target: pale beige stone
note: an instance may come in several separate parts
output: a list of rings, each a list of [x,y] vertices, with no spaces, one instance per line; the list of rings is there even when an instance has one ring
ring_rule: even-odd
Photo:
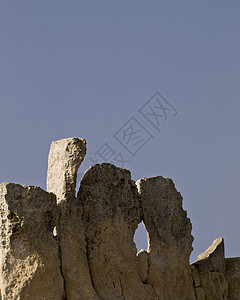
[[[51,299],[58,300],[63,299],[64,295],[63,280],[60,270],[59,247],[59,243],[54,238],[52,233],[53,229],[56,224],[56,213],[57,209],[55,196],[50,194],[38,187],[24,186],[12,183],[2,183],[0,186],[0,220],[1,224],[0,241],[0,284],[2,299],[7,300],[19,300],[32,299],[36,300]]]
[[[201,288],[205,291],[205,300],[220,299],[218,300],[228,299],[228,283],[226,277],[226,270],[224,252],[224,242],[223,238],[217,238],[212,244],[206,251],[198,256],[198,260],[193,263],[197,270],[199,275]]]
[[[154,300],[158,298],[149,284],[143,284],[139,276],[137,262],[137,254],[136,247],[133,241],[133,237],[136,229],[141,220],[142,211],[139,205],[138,193],[135,184],[131,179],[130,172],[124,169],[118,168],[110,164],[103,164],[93,165],[84,175],[80,187],[78,197],[83,206],[83,222],[86,229],[87,250],[87,254],[91,277],[94,286],[101,299],[107,300],[124,299],[129,300],[150,299]]]
[[[152,178],[144,178],[137,181],[138,190],[141,196],[141,204],[143,208],[143,221],[149,236],[149,249],[148,247],[149,256],[148,283],[152,286],[158,295],[158,299],[163,300],[195,299],[195,295],[189,262],[189,257],[192,250],[192,246],[193,238],[191,234],[191,224],[186,213],[182,208],[182,198],[180,194],[176,189],[171,179],[165,178],[159,176]]]
[[[240,298],[240,257],[236,257],[234,258],[226,258],[226,267],[227,275],[229,296],[229,300],[239,300]]]
[[[91,281],[87,259],[86,244],[84,228],[82,221],[82,208],[80,202],[76,200],[75,193],[77,174],[78,169],[86,153],[86,143],[84,139],[74,138],[68,138],[52,142],[50,149],[48,161],[47,186],[47,190],[56,194],[58,205],[60,212],[60,220],[57,226],[57,235],[60,241],[62,269],[65,285],[65,291],[67,300],[89,299],[90,300],[99,299],[95,291]]]
[[[182,198],[171,179],[161,177],[145,178],[138,181],[137,185],[132,181],[130,172],[107,163],[93,166],[84,174],[77,199],[75,190],[78,169],[86,153],[86,141],[75,137],[52,142],[48,159],[47,192],[37,187],[23,186],[11,183],[0,184],[0,299],[5,300],[118,300],[220,300],[224,299],[235,300],[240,299],[240,258],[224,259],[224,242],[222,238],[216,239],[213,243],[203,254],[199,255],[198,260],[189,267],[189,258],[192,248],[191,223],[182,207]],[[145,224],[148,235],[148,251],[142,250],[137,254],[133,238],[136,229],[141,220]]]
[[[52,142],[48,158],[47,183],[47,190],[54,193],[57,197],[57,202],[66,201],[68,197],[72,198],[75,194],[77,175],[78,169],[86,154],[86,142],[84,139],[76,138],[67,138]]]

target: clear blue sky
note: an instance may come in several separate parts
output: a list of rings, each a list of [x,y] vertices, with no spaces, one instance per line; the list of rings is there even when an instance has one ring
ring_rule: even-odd
[[[240,256],[239,224],[240,198],[240,158],[239,122],[240,72],[240,1],[209,1],[52,1],[22,1],[0,1],[0,35],[1,39],[0,56],[0,180],[45,187],[48,151],[52,140],[75,136],[85,138],[88,144],[88,154],[79,172],[79,178],[90,164],[90,158],[96,158],[98,151],[106,142],[127,160],[125,167],[131,170],[133,180],[159,175],[172,178],[184,199],[184,206],[193,224],[194,246],[192,261],[211,244],[214,239],[220,236],[225,238],[226,256]],[[158,90],[177,111],[177,115],[169,114],[167,119],[160,118],[160,132],[138,111]],[[134,156],[115,138],[123,126],[137,121],[152,137]],[[141,230],[136,239],[138,249],[145,245],[145,234]]]

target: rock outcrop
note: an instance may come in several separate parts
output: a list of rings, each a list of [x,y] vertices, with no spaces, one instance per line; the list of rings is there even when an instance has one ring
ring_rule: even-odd
[[[52,143],[49,155],[47,181],[47,192],[38,187],[27,186],[11,183],[0,183],[0,223],[1,227],[0,238],[0,300],[121,300],[203,300],[224,299],[235,300],[240,299],[240,258],[224,258],[224,243],[222,238],[218,238],[193,264],[189,266],[189,259],[192,248],[191,222],[182,207],[182,196],[176,189],[172,180],[161,176],[141,179],[135,183],[132,179],[129,171],[107,163],[97,164],[89,168],[83,176],[77,198],[75,189],[78,169],[86,153],[86,141],[78,138],[68,138]],[[137,253],[133,238],[139,222],[143,222],[148,234],[148,250]]]
[[[136,247],[133,241],[134,234],[141,219],[142,213],[139,202],[139,197],[135,183],[131,179],[130,172],[124,169],[121,169],[109,164],[97,164],[89,169],[85,174],[82,180],[78,196],[83,208],[83,221],[86,232],[88,262],[93,285],[101,299],[111,300],[116,299],[156,299],[156,295],[153,289],[150,285],[142,283],[139,276],[137,264],[137,252]]]
[[[205,300],[216,299],[223,300],[228,299],[228,282],[226,276],[226,271],[224,251],[224,242],[222,238],[217,238],[212,244],[206,251],[198,256],[198,260],[192,264],[196,269],[199,276],[199,287],[201,287],[205,295]]]
[[[59,248],[58,243],[53,236],[53,228],[56,223],[57,208],[55,195],[47,192],[38,187],[24,186],[12,183],[2,183],[0,186],[0,220],[1,224],[0,245],[0,279],[1,295],[3,300],[26,299],[34,299],[38,300],[47,299],[63,299],[64,293],[64,285],[60,270]]]
[[[52,142],[50,149],[48,161],[47,184],[47,190],[56,194],[59,211],[59,220],[57,224],[57,234],[60,244],[60,251],[62,267],[62,272],[65,285],[65,296],[67,300],[85,299],[94,300],[99,299],[94,289],[92,284],[88,266],[85,230],[82,220],[82,207],[80,202],[75,198],[76,190],[77,171],[80,165],[83,160],[86,153],[86,140],[77,138],[68,138]]]
[[[193,238],[191,234],[191,223],[182,207],[182,198],[179,192],[175,188],[174,184],[171,179],[159,176],[152,178],[145,178],[137,181],[138,190],[141,197],[141,203],[143,210],[143,220],[149,235],[149,249],[148,247],[149,258],[148,277],[146,282],[153,286],[160,300],[169,299],[173,300],[184,299],[195,299],[195,294],[192,282],[191,272],[189,264],[189,259],[192,249]]]

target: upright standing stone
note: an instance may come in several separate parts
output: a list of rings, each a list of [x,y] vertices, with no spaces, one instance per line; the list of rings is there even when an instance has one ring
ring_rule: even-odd
[[[60,139],[62,140],[53,141],[51,145],[48,160],[47,183],[47,190],[55,194],[57,198],[58,203],[72,199],[75,197],[76,182],[77,178],[77,173],[78,169],[86,154],[86,143],[85,139],[75,138]]]
[[[159,177],[141,179],[137,181],[138,190],[141,197],[141,204],[143,208],[143,220],[149,235],[149,261],[148,278],[146,282],[153,286],[158,295],[158,299],[163,300],[195,299],[195,296],[189,263],[189,259],[192,248],[193,238],[191,234],[191,225],[190,221],[187,217],[187,213],[182,208],[182,199],[181,195],[175,188],[174,184],[171,179]]]
[[[205,299],[208,300],[216,299],[221,300],[228,300],[228,284],[226,276],[226,270],[224,252],[224,242],[223,238],[217,238],[212,244],[206,251],[198,256],[198,260],[193,263],[197,270],[199,275],[200,281],[200,285],[205,293]]]
[[[91,281],[86,253],[86,245],[84,229],[82,221],[82,208],[80,202],[76,200],[75,194],[77,174],[78,169],[86,153],[86,143],[84,139],[74,138],[68,138],[52,142],[50,150],[48,161],[47,186],[47,190],[54,193],[57,197],[57,200],[60,211],[59,223],[57,227],[57,234],[60,241],[61,251],[62,271],[65,283],[65,291],[67,300],[89,299],[93,300],[98,298]]]
[[[56,215],[57,209],[55,196],[50,194],[38,187],[23,186],[12,183],[2,183],[0,186],[0,220],[1,224],[0,243],[0,286],[2,299],[7,300],[20,300],[31,299],[38,300],[49,299],[58,300],[63,299],[64,295],[63,280],[60,270],[59,245],[53,236],[53,228],[56,223]]]
[[[83,206],[83,222],[86,229],[87,253],[90,271],[93,284],[100,298],[106,300],[124,299],[129,300],[150,299],[154,300],[158,298],[149,284],[143,284],[139,276],[136,253],[136,247],[133,241],[133,237],[136,229],[141,219],[141,210],[139,206],[139,202],[137,190],[135,184],[131,179],[129,171],[105,163],[95,165],[88,169],[81,182],[78,197]]]

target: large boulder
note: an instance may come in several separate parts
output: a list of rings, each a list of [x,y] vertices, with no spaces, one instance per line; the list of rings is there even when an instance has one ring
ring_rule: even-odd
[[[57,208],[55,195],[49,193],[38,187],[28,186],[24,186],[12,183],[2,183],[0,186],[0,220],[1,224],[0,243],[0,286],[2,299],[7,300],[33,299],[37,300],[50,299],[59,300],[64,298],[64,285],[60,270],[59,245],[58,241],[54,239],[53,233],[53,229],[56,224],[56,214]]]

